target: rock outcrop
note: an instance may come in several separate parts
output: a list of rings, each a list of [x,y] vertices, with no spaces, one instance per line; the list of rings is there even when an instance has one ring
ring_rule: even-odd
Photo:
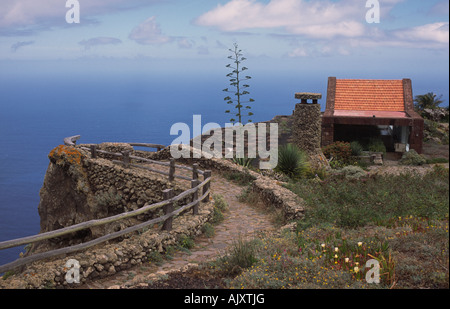
[[[38,208],[40,219],[41,232],[51,231],[94,219],[99,219],[138,209],[143,206],[163,201],[162,191],[172,187],[177,195],[187,188],[176,182],[169,182],[167,177],[141,169],[127,169],[106,159],[100,158],[92,159],[89,153],[79,147],[60,145],[50,152],[49,157],[50,161],[43,185],[40,191],[40,202]],[[121,230],[127,227],[147,220],[157,215],[153,212],[137,217],[83,231],[40,244],[34,248],[34,252],[61,247],[87,241],[112,232]],[[115,152],[133,149],[129,144],[106,143],[100,145],[99,149]]]

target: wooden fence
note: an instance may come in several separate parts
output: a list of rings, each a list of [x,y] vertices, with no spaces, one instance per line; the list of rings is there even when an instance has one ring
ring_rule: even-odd
[[[113,153],[97,149],[92,145],[90,149],[83,147],[91,151],[91,156],[95,159],[98,153],[120,157],[122,157],[122,161],[113,160],[113,162],[122,164],[126,167],[134,167],[146,169],[161,174],[168,175],[171,182],[174,178],[178,178],[191,181],[191,188],[174,197],[174,189],[167,189],[163,191],[163,201],[149,205],[145,205],[137,210],[127,212],[101,219],[97,219],[84,222],[60,229],[22,238],[0,242],[0,250],[33,243],[58,237],[89,228],[103,225],[125,219],[137,216],[144,213],[158,209],[163,209],[163,215],[157,218],[152,219],[134,226],[129,227],[120,231],[105,235],[87,242],[46,252],[34,254],[0,266],[0,273],[40,260],[65,254],[69,254],[80,251],[127,234],[138,231],[157,223],[163,222],[162,230],[169,231],[172,229],[172,221],[174,217],[185,211],[192,209],[192,215],[198,214],[198,207],[201,202],[205,203],[209,201],[211,176],[211,170],[200,171],[195,163],[191,169],[191,167],[176,165],[174,160],[167,162],[161,162],[129,155],[129,153]],[[142,162],[169,166],[169,173],[153,169],[148,167],[130,163],[130,159]],[[175,174],[175,168],[185,169],[192,172],[192,178]],[[176,202],[190,195],[192,202],[175,209]],[[64,139],[64,142],[70,141],[74,144],[73,137]],[[198,179],[198,174],[203,175],[203,182]]]

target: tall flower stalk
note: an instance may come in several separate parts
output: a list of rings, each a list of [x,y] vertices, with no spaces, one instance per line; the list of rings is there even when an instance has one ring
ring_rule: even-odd
[[[222,91],[232,94],[234,97],[228,96],[223,99],[230,105],[235,104],[234,106],[235,110],[234,115],[230,120],[233,125],[237,123],[242,124],[243,117],[249,117],[253,115],[253,113],[249,111],[245,114],[245,110],[250,110],[251,106],[247,104],[255,101],[251,98],[245,101],[244,97],[250,94],[247,90],[250,86],[244,82],[252,78],[249,76],[244,76],[243,72],[249,69],[241,64],[246,60],[236,42],[234,45],[234,49],[228,49],[233,54],[227,57],[228,59],[233,60],[233,64],[229,64],[225,67],[232,69],[232,73],[226,74],[229,78],[231,89],[226,88]],[[231,110],[226,110],[225,113],[232,113]],[[247,122],[252,122],[252,120],[248,118]]]

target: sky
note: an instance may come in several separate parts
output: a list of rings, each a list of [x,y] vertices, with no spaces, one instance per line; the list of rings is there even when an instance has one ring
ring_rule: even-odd
[[[449,56],[449,1],[393,0],[189,0],[0,0],[0,77],[24,74],[38,74],[49,71],[71,74],[85,74],[91,71],[114,72],[153,70],[157,72],[193,74],[200,72],[224,72],[223,65],[235,42],[242,49],[253,73],[275,80],[282,76],[335,76],[339,78],[369,78],[390,79],[411,78],[420,80],[419,91],[441,93],[448,104],[448,85],[448,78]],[[75,16],[79,4],[79,22],[70,23]]]

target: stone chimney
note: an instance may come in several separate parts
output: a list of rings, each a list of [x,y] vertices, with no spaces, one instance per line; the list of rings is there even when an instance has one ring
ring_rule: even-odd
[[[295,93],[295,99],[300,99],[301,103],[296,104],[293,114],[293,143],[308,154],[310,158],[310,163],[313,168],[321,167],[328,164],[328,163],[323,154],[321,148],[321,108],[317,101],[323,97],[320,93]],[[308,100],[312,100],[312,102],[308,102]]]

